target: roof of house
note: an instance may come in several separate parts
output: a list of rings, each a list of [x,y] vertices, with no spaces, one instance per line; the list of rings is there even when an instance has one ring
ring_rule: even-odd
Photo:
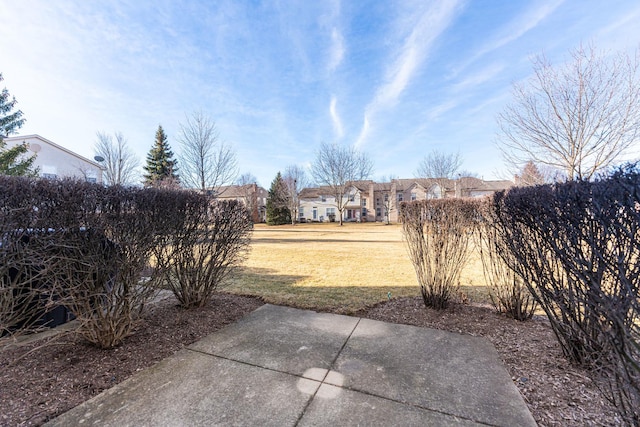
[[[245,197],[253,192],[254,184],[248,184],[244,185],[237,185],[219,186],[217,192],[217,196],[223,198],[240,198]],[[260,194],[268,193],[265,189],[259,186],[256,186],[257,192]]]
[[[299,196],[302,199],[315,199],[324,196],[334,197],[334,191],[331,187],[327,186],[316,187],[306,188],[302,189]],[[365,192],[368,191],[368,186],[374,182],[372,181],[358,181],[354,183],[353,182],[352,187],[361,192]],[[365,182],[367,186],[363,186]]]
[[[494,180],[486,181],[475,178],[467,178],[473,180],[469,185],[466,180],[464,184],[466,189],[472,190],[485,191],[499,191],[508,189],[515,185],[511,180]]]
[[[299,198],[304,199],[313,199],[318,198],[321,196],[321,189],[316,187],[311,187],[313,188],[306,188],[302,189],[299,195]]]
[[[73,151],[51,141],[39,135],[35,134],[30,134],[32,135],[28,135],[9,137],[3,137],[3,141],[8,142],[16,142],[21,140],[25,142],[29,139],[36,139],[53,147],[77,158],[85,162],[87,162],[93,165],[99,169],[104,169],[104,166]],[[31,151],[36,153],[40,150],[36,150],[34,144],[29,144]]]

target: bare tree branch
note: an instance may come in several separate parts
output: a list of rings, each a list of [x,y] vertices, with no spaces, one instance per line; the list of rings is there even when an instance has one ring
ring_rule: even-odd
[[[445,153],[437,150],[433,150],[427,155],[423,159],[419,165],[415,175],[420,178],[429,178],[434,180],[442,190],[442,197],[444,197],[446,185],[450,180],[454,180],[458,171],[462,164],[462,158],[459,152],[453,153]]]
[[[343,225],[343,212],[349,200],[347,192],[354,182],[368,178],[372,174],[373,165],[372,161],[365,153],[361,153],[352,147],[346,147],[335,144],[322,143],[315,161],[312,165],[312,175],[318,185],[324,185],[330,188],[335,199],[336,206],[340,215],[340,225]]]
[[[568,179],[590,179],[598,172],[619,162],[640,134],[640,80],[638,52],[633,59],[621,53],[609,57],[590,46],[585,49],[582,45],[571,53],[571,61],[560,67],[554,67],[543,54],[532,59],[534,76],[524,84],[515,84],[513,90],[513,101],[498,117],[500,132],[498,136],[499,147],[506,161],[517,170],[529,161],[563,171]]]
[[[236,154],[232,147],[221,140],[215,122],[200,112],[195,112],[191,117],[187,117],[185,124],[181,125],[179,141],[182,147],[179,160],[182,169],[181,180],[186,187],[196,188],[202,191],[211,190],[216,194],[221,186],[233,182],[238,172]]]
[[[299,201],[299,193],[310,184],[308,177],[303,168],[297,165],[291,165],[286,168],[284,177],[283,177],[288,193],[288,207],[290,211],[292,224],[298,221]]]
[[[127,185],[131,184],[137,180],[136,168],[140,165],[140,161],[130,149],[126,139],[121,132],[115,132],[115,144],[111,135],[103,132],[97,132],[97,141],[94,148],[96,155],[104,159],[101,163],[105,167],[104,172],[103,180],[106,185]]]

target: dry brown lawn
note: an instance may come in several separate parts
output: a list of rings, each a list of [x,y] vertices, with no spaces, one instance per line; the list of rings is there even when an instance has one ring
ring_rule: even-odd
[[[380,223],[347,223],[341,227],[334,223],[322,224],[298,224],[294,226],[276,226],[256,225],[252,238],[251,251],[242,269],[225,290],[236,294],[261,296],[266,302],[316,309],[352,313],[388,299],[389,291],[392,297],[415,296],[420,294],[414,270],[408,256],[400,224],[385,225]],[[463,295],[473,302],[489,302],[479,257],[473,253],[462,276],[460,289]]]

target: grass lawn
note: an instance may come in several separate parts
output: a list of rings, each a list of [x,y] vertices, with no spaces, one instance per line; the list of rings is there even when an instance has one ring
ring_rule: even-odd
[[[393,297],[420,295],[414,270],[408,256],[400,224],[385,225],[380,223],[347,223],[341,227],[334,223],[321,224],[299,224],[295,226],[276,226],[256,225],[252,238],[251,251],[243,267],[225,290],[232,293],[261,296],[268,303],[291,305],[319,310],[336,310],[346,313],[352,313],[362,308],[386,300],[390,291]],[[461,289],[473,302],[487,302],[488,298],[479,258],[474,254],[462,276]]]

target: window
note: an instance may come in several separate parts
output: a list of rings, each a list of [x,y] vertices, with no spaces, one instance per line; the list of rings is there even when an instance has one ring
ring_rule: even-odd
[[[384,197],[384,201],[387,202],[388,202],[388,194],[385,194]]]
[[[331,207],[332,208],[326,208],[326,214],[327,216],[331,215],[335,215],[335,208]]]
[[[376,216],[379,217],[381,216],[381,208],[376,208]]]
[[[417,194],[414,192],[412,192],[411,195],[411,200],[413,201],[417,200]]]
[[[91,169],[86,172],[85,177],[86,181],[92,183],[96,183],[97,181],[97,173],[96,171]]]
[[[57,169],[55,166],[47,165],[43,165],[41,168],[41,176],[46,179],[56,179],[57,177]]]
[[[355,200],[355,195],[351,194],[349,196],[349,201],[352,202]]]
[[[313,219],[316,220],[317,220],[317,207],[314,207],[313,210]]]
[[[304,217],[304,209],[305,208],[301,207],[299,209],[299,217],[302,218]]]
[[[326,196],[322,195],[324,196],[321,196],[321,200],[322,202],[326,202]]]
[[[403,194],[402,192],[398,192],[397,195],[397,200],[398,202],[402,202],[403,200]]]
[[[362,206],[366,206],[365,207],[367,206],[367,200],[366,198],[362,198]]]
[[[366,208],[362,208],[362,216],[365,217],[367,216],[367,210]]]
[[[380,199],[378,198],[376,198],[376,206],[380,206]]]

